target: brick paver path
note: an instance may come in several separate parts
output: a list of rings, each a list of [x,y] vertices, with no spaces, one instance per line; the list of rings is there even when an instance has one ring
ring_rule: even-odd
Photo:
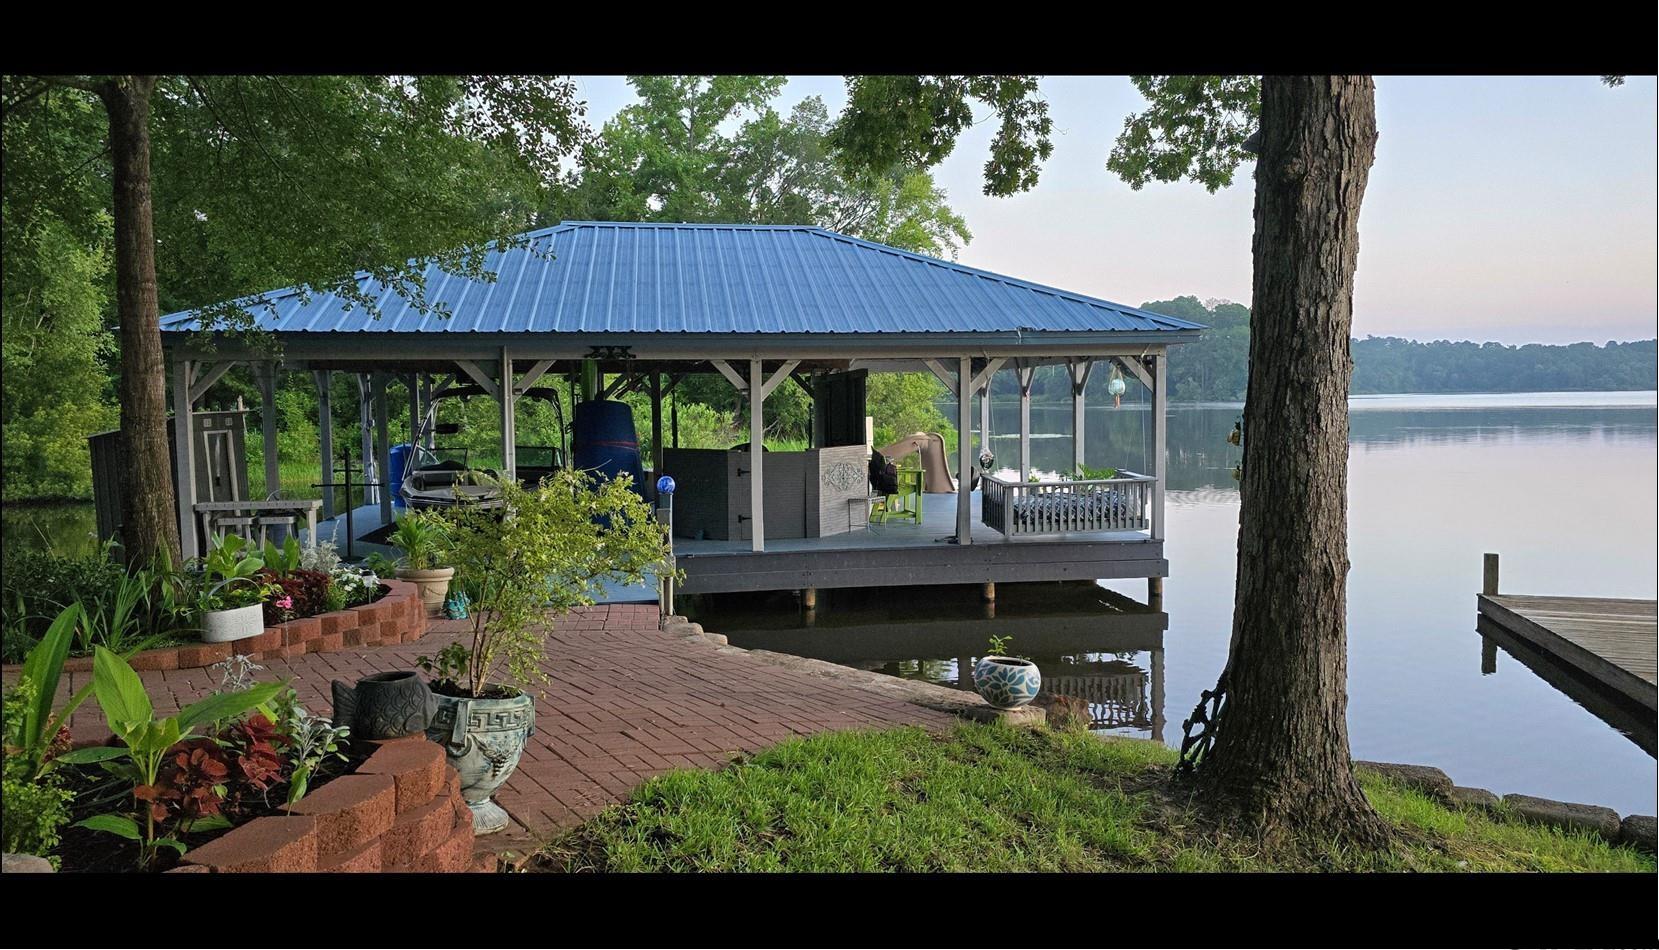
[[[518,769],[496,799],[534,839],[542,839],[621,799],[646,778],[677,767],[716,767],[738,753],[757,751],[787,737],[839,729],[913,724],[944,726],[952,717],[849,682],[809,675],[707,641],[662,633],[654,605],[611,605],[582,609],[554,623],[542,666],[552,679],[537,703],[536,728]],[[330,711],[329,680],[353,681],[371,672],[414,668],[414,657],[433,652],[462,635],[466,622],[433,621],[427,635],[416,643],[315,654],[267,662],[260,679],[292,678],[308,710]],[[168,714],[210,692],[218,684],[215,671],[200,669],[141,673],[160,714]],[[87,701],[71,722],[77,739],[100,738],[109,732],[94,699]],[[91,674],[69,674],[66,690],[78,689]]]

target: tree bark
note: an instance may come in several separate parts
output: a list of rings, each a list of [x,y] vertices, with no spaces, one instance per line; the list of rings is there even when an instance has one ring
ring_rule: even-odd
[[[1256,172],[1253,292],[1234,625],[1225,682],[1228,696],[1210,750],[1198,764],[1195,778],[1201,793],[1262,833],[1290,832],[1365,844],[1385,842],[1386,828],[1366,801],[1353,775],[1346,724],[1345,582],[1347,571],[1346,482],[1353,279],[1358,255],[1357,221],[1376,142],[1374,84],[1369,77],[1267,77],[1263,80],[1261,108],[1262,143]]]
[[[142,561],[165,549],[178,564],[180,550],[167,431],[164,358],[160,338],[150,173],[150,97],[156,81],[153,76],[124,76],[111,78],[98,89],[108,114],[113,171],[113,199],[118,316],[120,324],[120,438],[127,464],[122,484],[124,521],[122,542],[129,557]]]

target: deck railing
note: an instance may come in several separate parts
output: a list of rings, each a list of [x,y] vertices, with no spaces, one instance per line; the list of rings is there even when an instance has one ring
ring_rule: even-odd
[[[1155,477],[1120,471],[1115,477],[1108,479],[1088,479],[1027,482],[1005,481],[989,475],[981,475],[983,523],[1008,537],[1119,530],[1147,530],[1151,527],[1148,512]]]

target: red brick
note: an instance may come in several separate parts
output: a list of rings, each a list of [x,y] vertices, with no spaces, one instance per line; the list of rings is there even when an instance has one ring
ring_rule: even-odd
[[[315,641],[316,646],[312,648],[312,652],[334,652],[343,649],[344,643],[342,635],[338,633],[330,634],[325,634]]]
[[[420,873],[456,873],[468,870],[472,862],[474,836],[470,822],[456,827],[446,839],[435,849],[417,858],[411,866],[411,870]]]
[[[365,632],[362,628],[356,627],[353,627],[342,630],[341,634],[344,647],[354,647],[366,645]]]
[[[399,620],[383,620],[379,625],[380,632],[379,639],[384,644],[396,644],[401,643],[405,623]]]
[[[291,620],[282,625],[285,645],[292,646],[318,639],[321,635],[321,628],[320,621],[315,617]]]
[[[397,810],[400,814],[428,803],[438,794],[445,780],[445,755],[442,747],[420,735],[376,742],[379,747],[358,770],[358,775],[392,775],[397,785]]]
[[[219,872],[310,872],[316,869],[318,853],[317,821],[309,816],[266,816],[238,827],[182,856],[183,863],[206,865]]]
[[[62,668],[63,672],[90,672],[93,668],[93,657],[89,656],[85,657],[74,657],[66,659]],[[17,665],[17,669],[21,670],[21,665]]]
[[[381,602],[377,602],[352,608],[357,616],[356,622],[359,626],[368,627],[377,625],[385,618]]]
[[[470,873],[497,873],[499,859],[495,853],[490,852],[475,853],[470,869]]]
[[[389,867],[410,865],[420,856],[436,849],[453,831],[456,823],[451,802],[446,798],[440,797],[422,806],[399,815],[393,827],[381,837],[383,863]]]
[[[377,838],[356,849],[329,857],[319,862],[317,870],[323,873],[377,873],[383,869],[383,845],[381,839]]]
[[[323,636],[342,633],[347,629],[357,626],[358,622],[356,613],[348,609],[320,614],[317,618]]]
[[[242,640],[234,643],[199,644],[177,647],[179,669],[187,669],[205,667],[229,659],[234,649],[242,646]]]
[[[130,658],[129,664],[134,671],[164,671],[179,669],[177,649],[171,647],[145,651],[139,653]]]
[[[282,628],[278,627],[267,627],[260,635],[246,640],[240,648],[242,652],[250,654],[262,653],[266,651],[277,650],[285,645]]]
[[[318,848],[321,855],[333,855],[358,848],[391,828],[396,816],[396,785],[390,776],[354,774],[338,778],[315,790],[286,810],[293,814],[314,816],[317,820]]]
[[[296,643],[283,647],[279,652],[281,658],[291,658],[301,656],[308,652],[307,644],[303,643]]]
[[[180,865],[171,869],[167,873],[212,873],[212,869],[206,866],[188,864],[186,865]]]

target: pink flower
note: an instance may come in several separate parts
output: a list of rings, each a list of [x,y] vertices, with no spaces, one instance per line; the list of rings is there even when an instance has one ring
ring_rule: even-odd
[[[287,610],[292,608],[292,596],[284,596],[273,603],[281,609]]]

